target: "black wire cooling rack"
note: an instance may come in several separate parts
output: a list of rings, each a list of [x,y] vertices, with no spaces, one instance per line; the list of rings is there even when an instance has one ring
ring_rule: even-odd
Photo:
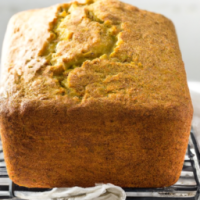
[[[197,144],[192,130],[191,133],[187,152],[185,156],[185,160],[179,181],[175,185],[166,188],[148,189],[123,188],[127,195],[127,200],[149,200],[153,199],[160,200],[200,200],[200,152],[198,151]],[[42,189],[30,189],[18,186],[11,181],[8,176],[4,160],[2,146],[0,141],[0,199],[13,199],[17,200],[18,198],[15,197],[15,191],[34,192],[42,192],[48,190]]]

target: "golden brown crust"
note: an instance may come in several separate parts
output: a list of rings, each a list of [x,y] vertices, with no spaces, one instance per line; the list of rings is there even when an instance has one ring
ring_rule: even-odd
[[[2,138],[9,175],[14,182],[20,185],[28,187],[60,187],[81,186],[85,187],[94,186],[95,183],[112,183],[124,187],[162,187],[171,185],[176,182],[179,177],[181,171],[187,144],[190,128],[189,114],[182,109],[175,107],[164,108],[160,107],[156,108],[129,110],[116,103],[116,104],[105,103],[95,101],[79,108],[67,109],[66,105],[57,101],[45,103],[32,101],[21,105],[20,112],[15,109],[10,111],[1,121],[1,128]]]
[[[2,88],[0,115],[1,133],[8,172],[12,180],[19,185],[29,187],[68,187],[77,185],[85,187],[92,186],[97,182],[111,183],[124,187],[162,187],[171,185],[177,181],[181,171],[189,136],[193,110],[186,80],[186,76],[174,27],[170,21],[161,15],[141,10],[115,0],[97,0],[87,2],[87,4],[77,3],[62,4],[50,8],[20,13],[11,20],[4,45],[3,75],[6,80]]]

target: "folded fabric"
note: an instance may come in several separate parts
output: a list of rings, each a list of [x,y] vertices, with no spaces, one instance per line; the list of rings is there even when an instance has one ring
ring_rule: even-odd
[[[103,184],[99,185],[95,186],[97,187],[83,188],[78,187],[68,188],[55,188],[52,190],[48,192],[39,193],[21,192],[15,192],[15,196],[21,199],[32,200],[125,200],[126,198],[126,194],[123,189],[117,186],[115,186],[111,184]]]

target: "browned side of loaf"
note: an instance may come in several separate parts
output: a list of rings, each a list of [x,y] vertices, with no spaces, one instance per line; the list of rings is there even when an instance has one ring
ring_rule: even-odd
[[[53,187],[64,187],[79,186],[86,187],[93,186],[97,183],[111,183],[123,187],[165,187],[174,184],[179,178],[189,137],[191,121],[191,115],[186,108],[175,107],[161,108],[154,108],[131,110],[121,108],[119,104],[103,104],[99,108],[100,102],[96,102],[74,109],[69,109],[64,105],[57,102],[53,102],[46,104],[35,102],[31,102],[22,106],[23,112],[15,110],[3,117],[1,121],[1,132],[8,172],[12,180],[20,186],[52,188]]]

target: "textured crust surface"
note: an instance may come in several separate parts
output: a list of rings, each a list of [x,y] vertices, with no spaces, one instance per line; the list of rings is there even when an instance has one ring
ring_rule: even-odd
[[[111,183],[124,187],[162,187],[171,185],[177,181],[181,171],[189,136],[193,110],[186,80],[186,76],[174,27],[170,21],[161,15],[141,10],[116,0],[97,0],[84,3],[73,2],[66,4],[61,4],[46,9],[27,11],[14,16],[9,24],[4,44],[3,55],[3,84],[1,92],[0,128],[8,171],[10,178],[19,185],[29,187],[50,187],[92,186],[96,183]]]

